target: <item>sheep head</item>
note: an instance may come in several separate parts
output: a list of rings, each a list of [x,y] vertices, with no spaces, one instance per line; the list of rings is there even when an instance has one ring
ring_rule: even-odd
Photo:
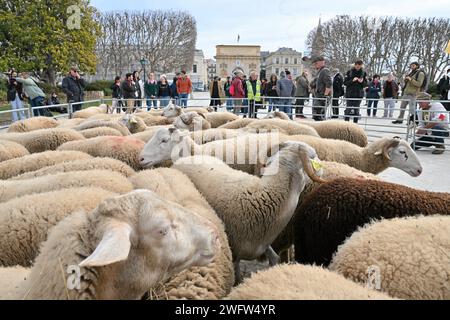
[[[385,139],[381,141],[381,149],[374,154],[378,156],[381,155],[389,162],[389,166],[397,168],[405,172],[414,177],[418,176],[422,173],[423,169],[418,158],[416,153],[412,149],[408,143],[399,137],[395,137],[390,139]]]
[[[202,130],[203,128],[203,121],[207,121],[204,115],[200,113],[200,114],[196,112],[188,112],[180,115],[174,122],[174,126],[179,129],[184,129],[192,131]]]
[[[159,164],[165,161],[174,159],[179,157],[180,145],[183,140],[189,133],[188,131],[179,130],[175,128],[160,128],[154,135],[151,140],[147,142],[142,151],[140,155],[140,163],[142,167],[146,168],[154,166]],[[190,154],[190,150],[186,150]]]
[[[220,247],[217,229],[210,221],[174,203],[165,200],[149,190],[136,190],[130,193],[106,200],[97,207],[93,214],[96,222],[93,226],[95,234],[100,241],[92,254],[80,263],[80,267],[102,267],[111,265],[107,272],[116,272],[114,290],[120,291],[120,296],[128,298],[139,298],[154,285],[183,270],[192,266],[203,266],[212,262]]]
[[[287,141],[279,144],[279,152],[268,160],[266,172],[270,171],[271,166],[273,166],[276,160],[282,161],[278,163],[283,163],[287,166],[295,170],[301,169],[313,182],[322,183],[327,182],[320,177],[323,173],[322,166],[315,150],[305,143],[296,141]]]
[[[170,103],[167,107],[163,109],[162,116],[169,118],[174,118],[180,116],[183,112],[182,108],[171,103]]]

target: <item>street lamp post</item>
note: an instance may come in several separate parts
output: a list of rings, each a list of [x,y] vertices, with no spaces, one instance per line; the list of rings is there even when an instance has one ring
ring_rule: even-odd
[[[146,71],[145,66],[149,64],[148,63],[149,61],[147,59],[143,58],[140,61],[140,62],[143,68],[144,76],[144,84],[146,81]]]

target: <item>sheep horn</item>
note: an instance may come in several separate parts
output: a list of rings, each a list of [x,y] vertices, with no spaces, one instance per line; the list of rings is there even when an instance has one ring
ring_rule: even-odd
[[[400,142],[400,138],[398,137],[394,137],[393,139],[389,140],[389,142],[384,145],[383,148],[382,153],[384,157],[388,160],[392,160],[391,159],[389,155],[389,150],[390,148],[394,148],[398,146]]]
[[[326,183],[327,181],[318,176],[317,175],[311,163],[311,159],[307,153],[308,152],[303,151],[301,152],[300,153],[300,159],[302,163],[304,171],[313,182],[322,183]]]

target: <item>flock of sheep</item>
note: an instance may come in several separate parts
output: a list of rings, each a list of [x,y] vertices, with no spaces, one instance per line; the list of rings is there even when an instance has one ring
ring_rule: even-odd
[[[138,111],[133,114],[106,114],[107,106],[101,105],[76,112],[73,118],[60,120],[38,117],[16,122],[0,138],[0,299],[359,299],[450,299],[450,194],[421,191],[383,181],[375,176],[390,167],[399,169],[416,178],[423,172],[420,161],[407,142],[397,137],[385,138],[369,143],[366,134],[357,124],[335,121],[315,123],[293,121],[281,112],[270,113],[265,119],[242,119],[228,112],[214,112],[207,108],[182,108],[171,105],[162,110]],[[270,268],[243,279],[240,267],[241,260],[268,261]]]

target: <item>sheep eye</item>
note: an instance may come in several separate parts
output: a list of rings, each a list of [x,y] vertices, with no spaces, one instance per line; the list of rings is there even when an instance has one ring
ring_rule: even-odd
[[[406,152],[404,151],[400,151],[400,154],[406,154]]]
[[[162,143],[167,143],[169,141],[165,139],[160,142]]]

